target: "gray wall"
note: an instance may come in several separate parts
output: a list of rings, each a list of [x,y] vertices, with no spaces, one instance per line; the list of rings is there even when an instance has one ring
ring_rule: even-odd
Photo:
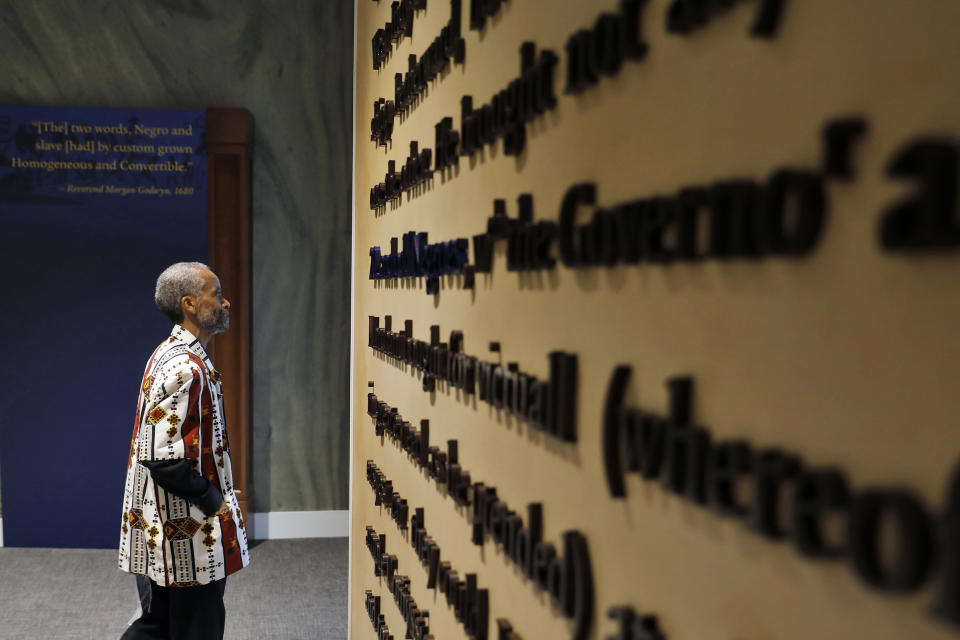
[[[246,107],[255,118],[253,225],[254,321],[253,511],[347,509],[349,452],[348,413],[353,0],[113,0],[5,0],[0,7],[0,104],[167,108]]]

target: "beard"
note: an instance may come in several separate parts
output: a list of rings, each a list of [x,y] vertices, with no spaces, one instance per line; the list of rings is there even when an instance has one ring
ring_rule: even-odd
[[[229,327],[230,322],[229,309],[220,308],[204,310],[198,317],[198,323],[201,328],[212,334],[220,333],[226,331]]]

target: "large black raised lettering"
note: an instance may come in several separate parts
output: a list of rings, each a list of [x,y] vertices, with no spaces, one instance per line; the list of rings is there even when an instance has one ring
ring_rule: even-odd
[[[915,589],[922,585],[931,569],[934,555],[934,542],[927,513],[920,501],[909,492],[892,491],[867,491],[856,497],[852,505],[849,524],[848,542],[853,566],[857,574],[870,585],[883,591],[905,591]],[[895,523],[898,532],[896,549],[892,561],[888,562],[883,556],[879,541],[884,515]]]
[[[913,195],[887,209],[882,218],[880,226],[880,243],[886,250],[946,249],[960,245],[960,226],[956,220],[958,155],[956,147],[951,141],[922,139],[910,143],[894,157],[887,170],[889,176],[899,178],[912,178],[918,182],[917,189]]]

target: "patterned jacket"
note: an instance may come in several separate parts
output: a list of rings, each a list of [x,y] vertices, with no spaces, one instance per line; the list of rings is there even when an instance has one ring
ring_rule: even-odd
[[[226,577],[249,564],[246,530],[232,484],[232,469],[223,409],[220,377],[203,347],[189,331],[176,324],[169,338],[156,349],[147,364],[139,396],[125,486],[118,567],[123,571],[146,576],[161,586],[197,586]],[[207,501],[219,502],[218,490],[230,508],[230,514],[207,516],[198,504],[204,503],[195,496],[177,495],[163,488],[149,468],[161,464],[180,466],[183,473],[207,488]],[[181,464],[155,461],[187,461]]]

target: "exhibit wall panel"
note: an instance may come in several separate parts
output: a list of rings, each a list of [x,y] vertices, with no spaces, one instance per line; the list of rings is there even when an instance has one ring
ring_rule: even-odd
[[[427,587],[429,571],[412,547],[409,517],[422,508],[425,530],[461,579],[472,573],[489,598],[489,638],[505,618],[520,638],[604,638],[619,632],[611,608],[652,617],[666,638],[949,638],[958,636],[956,539],[950,488],[958,458],[956,383],[960,358],[956,193],[960,95],[953,87],[960,51],[954,32],[960,7],[941,2],[784,2],[775,31],[754,35],[758,14],[778,2],[741,3],[686,26],[678,2],[503,2],[479,30],[470,29],[471,0],[462,2],[463,64],[452,61],[393,124],[387,145],[370,140],[375,101],[395,99],[395,74],[408,72],[408,55],[421,56],[451,19],[451,2],[429,0],[423,10],[412,9],[412,34],[392,41],[392,53],[374,70],[372,37],[394,19],[388,2],[357,1],[356,115],[351,610],[352,638],[378,637],[364,604],[368,589],[394,638],[407,627],[386,577],[376,575],[366,527],[386,536],[386,548],[435,638],[465,638],[473,629],[469,610],[461,623],[443,593]],[[567,559],[589,557],[590,572],[561,563],[575,596],[557,608],[487,531],[473,544],[475,504],[460,504],[367,413],[369,391],[416,429],[429,420],[429,444],[444,453],[455,439],[461,469],[489,488],[528,525],[528,504],[542,504],[543,539]],[[385,352],[406,341],[390,335],[371,349],[371,316],[384,328],[389,315],[393,335],[412,321],[412,339],[430,343],[433,324],[448,349],[453,331],[462,332],[461,353],[548,381],[552,351],[575,355],[571,442],[480,398],[480,383],[470,392]],[[464,95],[479,109],[521,75],[521,44],[555,53],[555,105],[528,119],[520,155],[507,154],[503,136],[374,209],[370,191],[407,162],[412,141],[437,156],[437,125],[449,116],[461,150],[472,125],[461,117]],[[646,54],[624,59],[576,91],[564,92],[573,58],[567,40],[606,13],[620,17],[599,49],[635,27]],[[427,233],[430,244],[467,238],[469,254],[448,256],[454,275],[439,275],[436,294],[428,276],[400,277],[388,259],[374,264],[380,277],[370,280],[372,246],[384,256],[410,231]],[[492,219],[496,198],[516,221],[523,194],[532,196],[532,223],[558,223],[542,245],[556,262],[521,271],[507,269],[509,223]],[[408,505],[407,529],[401,529],[367,482],[369,460]],[[566,233],[562,212],[574,193],[585,197],[572,210],[576,228],[613,215],[605,233]],[[726,477],[746,514],[721,515]],[[474,235],[493,242],[492,270],[483,273]],[[741,468],[730,462],[735,441],[752,448]],[[836,551],[835,557],[811,557],[801,551],[818,544]],[[579,556],[563,544],[567,532],[586,543]],[[573,188],[592,183],[595,203]],[[682,420],[684,390],[689,391],[690,420]],[[536,252],[518,252],[520,261],[536,262]]]

